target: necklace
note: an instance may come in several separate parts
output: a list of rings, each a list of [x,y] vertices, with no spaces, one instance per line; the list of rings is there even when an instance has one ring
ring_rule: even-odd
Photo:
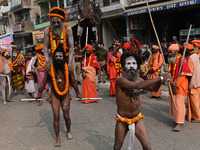
[[[62,81],[61,77],[60,79],[61,74],[61,72],[58,76],[57,74],[58,83],[61,83]]]

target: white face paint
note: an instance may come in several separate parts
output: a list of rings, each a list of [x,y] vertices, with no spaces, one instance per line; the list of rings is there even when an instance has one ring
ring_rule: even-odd
[[[13,57],[17,57],[18,54],[17,53],[13,53]]]
[[[5,52],[4,55],[6,57],[10,55],[9,52]]]
[[[126,59],[125,67],[127,69],[125,70],[134,69],[136,70],[138,66],[137,65],[136,59],[132,56],[131,56],[127,58]]]

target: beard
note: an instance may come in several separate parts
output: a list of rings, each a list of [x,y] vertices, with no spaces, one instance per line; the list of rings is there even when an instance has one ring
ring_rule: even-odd
[[[175,64],[177,55],[176,53],[172,54],[174,55],[168,56],[168,63],[170,63]]]
[[[60,27],[56,27],[52,25],[50,27],[52,28],[53,34],[57,37],[61,37],[62,31],[63,29],[63,25],[58,26]]]
[[[64,73],[65,73],[65,63],[64,59],[62,60],[58,60],[54,59],[53,63],[54,67],[55,70],[59,70]]]
[[[136,81],[136,80],[139,76],[139,74],[137,70],[133,69],[130,69],[126,71],[123,75],[123,77],[130,81]]]

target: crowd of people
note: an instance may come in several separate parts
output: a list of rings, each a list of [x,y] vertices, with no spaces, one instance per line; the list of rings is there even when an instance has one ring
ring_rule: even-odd
[[[200,122],[200,82],[197,77],[200,76],[200,40],[190,40],[182,45],[178,43],[177,38],[173,35],[173,41],[168,44],[165,37],[161,43],[162,51],[157,45],[145,46],[136,39],[131,38],[131,42],[120,44],[118,40],[113,39],[112,45],[107,51],[104,47],[105,44],[92,41],[81,50],[78,42],[74,42],[72,31],[68,24],[64,25],[66,18],[66,12],[58,7],[54,7],[49,11],[50,25],[44,30],[44,44],[35,47],[35,56],[32,51],[27,51],[25,57],[21,54],[19,49],[14,45],[12,47],[12,56],[8,49],[2,50],[0,60],[0,69],[2,80],[2,93],[4,104],[11,101],[9,98],[11,90],[11,85],[16,96],[16,90],[19,89],[23,91],[26,90],[31,99],[40,99],[44,90],[48,91],[45,100],[50,99],[52,109],[54,116],[54,127],[56,135],[56,140],[55,147],[61,147],[61,141],[59,131],[60,107],[62,108],[67,130],[67,139],[72,139],[71,128],[71,120],[69,115],[70,105],[70,98],[73,99],[71,92],[72,87],[76,93],[76,98],[80,99],[84,103],[98,102],[98,91],[97,84],[101,83],[105,84],[108,77],[110,81],[110,95],[116,97],[117,107],[115,138],[114,150],[117,150],[121,148],[127,132],[130,131],[129,149],[133,148],[134,135],[136,135],[144,149],[151,149],[150,143],[147,131],[143,121],[144,115],[141,114],[140,107],[140,94],[142,89],[150,91],[153,99],[160,99],[162,95],[161,90],[163,82],[169,83],[170,95],[170,112],[174,117],[176,124],[173,131],[180,131],[185,121],[186,108],[185,103],[185,99],[187,95],[187,116],[189,122]],[[78,84],[82,86],[82,93],[79,92]],[[186,57],[181,56],[186,49]],[[41,100],[39,105],[42,105]]]

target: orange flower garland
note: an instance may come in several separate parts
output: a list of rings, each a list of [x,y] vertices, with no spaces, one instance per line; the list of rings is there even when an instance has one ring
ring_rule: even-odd
[[[181,54],[179,54],[176,59],[173,70],[172,77],[173,79],[175,76],[176,67],[180,57],[181,57]],[[171,62],[169,65],[169,72],[171,72]]]
[[[16,63],[18,59],[19,59],[21,54],[18,55],[18,56],[12,64],[13,65],[15,65],[16,67]]]
[[[66,80],[65,89],[62,93],[58,88],[57,83],[56,81],[54,69],[53,64],[51,66],[51,71],[52,79],[55,90],[57,94],[62,96],[66,94],[68,92],[69,84],[68,68],[67,63],[66,62],[65,65],[65,72]]]
[[[131,119],[119,117],[115,117],[115,120],[118,121],[126,122],[128,124],[132,124],[136,122],[140,119],[143,119],[144,117],[144,115],[140,114],[138,114],[138,116]]]
[[[37,67],[37,69],[41,69],[45,67],[46,63],[45,57],[42,55],[37,53],[38,61],[41,66],[42,67]]]
[[[54,54],[55,49],[61,44],[63,44],[63,49],[65,52],[66,54],[66,51],[68,48],[66,44],[66,34],[65,29],[68,25],[69,27],[69,24],[66,24],[63,28],[62,34],[60,38],[58,40],[53,34],[53,32],[50,26],[49,28],[50,34],[51,48],[51,53]],[[56,44],[54,44],[54,37],[56,41]],[[63,37],[63,41],[62,39]]]
[[[3,57],[6,61],[11,71],[13,71],[11,58],[9,59],[10,61],[10,63],[8,62],[8,59],[4,58],[6,57]],[[11,65],[9,64],[11,63]]]

